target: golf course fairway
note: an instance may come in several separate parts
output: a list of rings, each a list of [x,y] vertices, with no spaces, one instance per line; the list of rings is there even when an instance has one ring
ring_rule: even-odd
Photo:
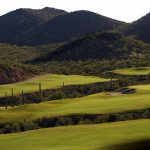
[[[129,142],[133,142],[140,139],[141,140],[146,138],[150,138],[150,120],[138,120],[134,121],[129,121],[110,123],[106,124],[86,125],[69,126],[63,127],[58,127],[47,129],[40,129],[38,130],[19,133],[4,135],[0,135],[0,145],[2,150],[57,150],[105,150],[105,148],[118,144],[123,143]]]
[[[132,94],[126,94],[114,93],[114,94],[107,92],[100,93],[87,96],[79,98],[68,99],[49,101],[37,104],[29,104],[17,106],[13,108],[10,108],[6,111],[4,107],[0,109],[0,122],[22,122],[23,120],[24,119],[29,120],[46,117],[61,116],[73,114],[104,114],[129,111],[140,109],[143,109],[150,108],[150,85],[137,85],[139,86],[134,86],[128,87],[132,89],[134,88],[138,92],[136,92]]]
[[[22,90],[24,90],[24,93],[28,93],[32,92],[40,90],[39,89],[39,83],[41,83],[42,89],[48,89],[61,88],[63,85],[64,82],[64,85],[81,85],[94,83],[101,82],[107,82],[111,80],[109,79],[101,78],[93,76],[89,76],[73,75],[65,75],[49,74],[45,74],[47,75],[43,75],[32,78],[26,81],[13,84],[0,85],[0,97],[6,96],[5,95],[6,91],[8,95],[11,95],[11,91],[13,88],[14,94],[14,95],[18,95],[21,94]]]

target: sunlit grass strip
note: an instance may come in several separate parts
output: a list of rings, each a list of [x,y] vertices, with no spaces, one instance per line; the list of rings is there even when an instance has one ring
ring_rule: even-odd
[[[44,75],[38,76],[29,80],[22,82],[13,84],[1,85],[0,86],[0,97],[4,97],[7,92],[7,95],[11,95],[11,92],[13,88],[14,95],[21,95],[23,89],[24,93],[27,93],[34,92],[39,90],[39,83],[41,83],[41,88],[44,89],[51,89],[60,88],[67,85],[81,85],[94,83],[103,82],[107,82],[111,80],[109,79],[107,79],[93,76],[89,76],[73,75],[64,75],[50,74],[46,74],[48,75]]]
[[[150,74],[150,67],[140,67],[138,68],[134,68],[120,69],[114,70],[113,73],[124,75],[146,75]]]
[[[137,140],[141,140],[146,138],[150,138],[150,120],[140,120],[136,121],[131,121],[112,123],[92,125],[81,125],[75,126],[59,127],[47,129],[43,129],[21,133],[12,134],[4,135],[0,135],[0,143],[1,149],[6,150],[21,150],[28,150],[63,150],[104,150],[104,148],[110,147],[117,144],[129,142],[133,142]]]

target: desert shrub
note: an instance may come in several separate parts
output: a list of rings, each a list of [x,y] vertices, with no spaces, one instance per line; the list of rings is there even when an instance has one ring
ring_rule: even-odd
[[[49,97],[50,100],[54,100],[61,99],[65,98],[65,96],[64,92],[60,91],[55,91],[57,92],[51,93],[51,95]]]
[[[70,94],[69,97],[72,98],[80,97],[82,95],[77,91],[72,91],[74,92]]]

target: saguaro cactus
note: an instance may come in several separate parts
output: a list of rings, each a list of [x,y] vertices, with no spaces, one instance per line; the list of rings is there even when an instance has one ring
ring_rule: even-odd
[[[6,99],[5,106],[6,111],[8,106],[8,101],[7,92],[5,92],[5,97]]]
[[[12,87],[11,92],[11,105],[13,108],[14,104],[14,91]]]
[[[24,105],[24,91],[22,89],[22,102]]]
[[[42,90],[41,83],[39,83],[39,102],[41,102],[42,98]]]

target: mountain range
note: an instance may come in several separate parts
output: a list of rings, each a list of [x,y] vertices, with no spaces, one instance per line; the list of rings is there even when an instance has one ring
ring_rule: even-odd
[[[112,29],[125,23],[119,21],[88,11],[79,11],[68,13],[66,11],[47,7],[39,10],[27,9],[18,9],[9,13],[6,14],[0,17],[0,42],[2,42],[20,45],[31,45],[31,46],[47,44],[67,41],[73,38],[76,38],[83,35],[91,33],[91,32],[111,30]]]
[[[150,29],[149,31],[150,23],[150,12],[146,15],[138,20],[131,23],[126,23],[97,14],[93,12],[82,10],[68,13],[68,12],[63,10],[52,8],[46,7],[42,9],[27,9],[23,8],[15,10],[4,15],[0,17],[0,43],[7,43],[21,45],[33,46],[46,44],[55,43],[66,42],[72,39],[78,38],[85,35],[96,32],[101,32],[113,30],[120,31],[122,34],[131,36],[137,39],[145,42],[150,43]]]
[[[123,24],[124,23],[110,18],[105,17],[95,13],[87,11],[75,11],[77,12],[73,12],[58,16],[37,27],[30,31],[25,33],[24,35],[18,38],[13,42],[16,43],[19,45],[38,45],[52,43],[64,42],[69,40],[75,38],[79,37],[83,35],[90,34],[88,33],[99,31],[99,32],[104,31],[111,30],[116,27]]]

